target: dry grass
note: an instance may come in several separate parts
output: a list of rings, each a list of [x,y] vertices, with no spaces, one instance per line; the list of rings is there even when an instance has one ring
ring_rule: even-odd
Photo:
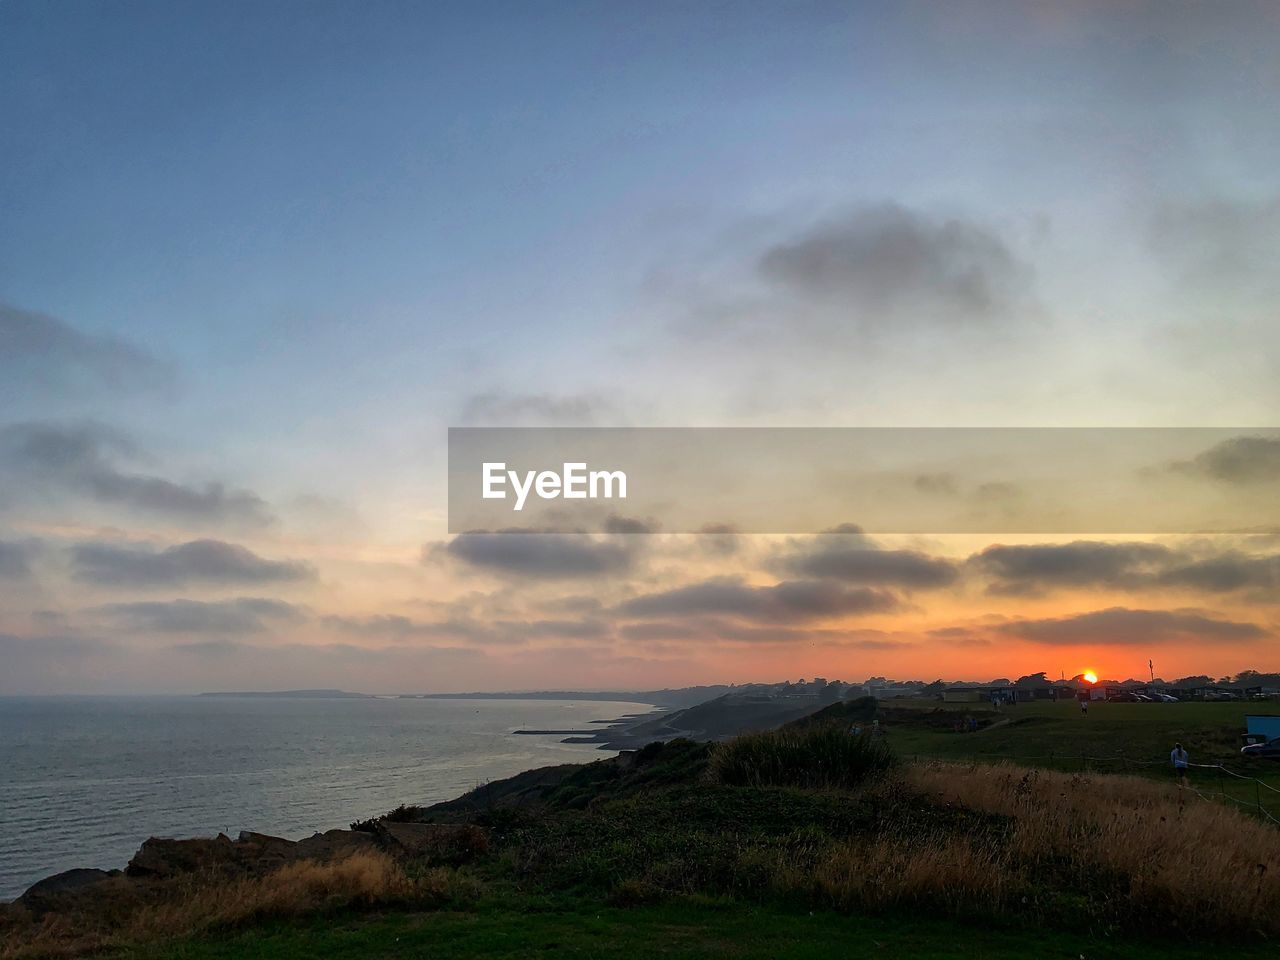
[[[363,851],[331,863],[307,861],[288,864],[264,876],[221,881],[213,877],[195,878],[186,883],[166,885],[158,899],[148,899],[145,892],[129,894],[122,884],[120,897],[94,899],[86,912],[48,914],[40,920],[11,919],[0,943],[0,958],[9,959],[75,955],[105,947],[164,940],[266,919],[297,916],[328,910],[410,904],[424,905],[442,902],[458,892],[456,873],[440,867],[412,877],[398,862],[381,852]]]
[[[940,802],[1006,818],[1006,828],[985,836],[941,830],[918,833],[889,829],[870,843],[844,844],[826,851],[809,871],[781,870],[778,879],[783,888],[808,891],[844,909],[922,905],[955,913],[1036,914],[1060,918],[1069,912],[1101,927],[1130,926],[1280,935],[1280,831],[1233,809],[1183,793],[1175,787],[1130,777],[1074,775],[1001,766],[931,764],[906,770],[904,787]]]

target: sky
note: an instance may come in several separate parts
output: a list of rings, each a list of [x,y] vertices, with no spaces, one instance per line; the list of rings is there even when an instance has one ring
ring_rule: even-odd
[[[448,534],[446,430],[451,426],[1035,426],[1273,427],[1280,392],[1280,123],[1280,14],[1267,2],[645,3],[61,3],[3,0],[0,28],[0,694],[186,692],[332,686],[380,693],[554,687],[631,689],[809,676],[985,679],[1035,673],[1169,676],[1279,668],[1280,535],[1273,527],[1217,536],[865,535],[857,515],[832,516],[826,536],[632,533],[644,519],[619,517],[592,534]],[[1280,477],[1280,450],[1274,440],[1249,447],[1251,497]]]

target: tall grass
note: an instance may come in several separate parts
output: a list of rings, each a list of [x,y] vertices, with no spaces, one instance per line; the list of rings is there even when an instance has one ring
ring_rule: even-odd
[[[780,863],[776,878],[779,891],[801,891],[844,909],[922,906],[957,914],[1017,915],[1057,921],[1074,918],[1099,930],[1134,928],[1280,936],[1280,831],[1240,812],[1178,792],[1177,788],[1133,777],[1076,775],[1003,766],[933,764],[908,768],[899,787],[935,801],[1005,818],[1005,829],[979,834],[940,829],[916,832],[895,826],[891,819],[875,837],[830,846],[806,866]]]
[[[735,786],[789,786],[813,789],[854,787],[896,765],[895,757],[884,744],[868,735],[851,735],[842,724],[777,730],[748,734],[715,746],[710,756],[709,774],[713,782]]]
[[[996,766],[976,766],[963,770],[933,763],[910,770],[909,781],[929,797],[1012,818],[1013,830],[996,867],[1020,870],[1029,864],[1052,862],[1094,884],[1113,878],[1129,910],[1185,928],[1228,928],[1280,934],[1280,831],[1237,810],[1193,796],[1175,786],[1122,776],[1088,776]]]
[[[459,883],[453,871],[440,868],[413,876],[387,854],[364,850],[339,861],[325,863],[306,861],[288,864],[264,876],[220,881],[208,876],[166,888],[162,898],[150,900],[138,895],[90,906],[87,912],[51,914],[27,924],[12,920],[0,944],[0,959],[11,960],[39,957],[73,956],[108,947],[170,939],[271,918],[293,917],[330,910],[405,905],[433,905],[456,895]]]

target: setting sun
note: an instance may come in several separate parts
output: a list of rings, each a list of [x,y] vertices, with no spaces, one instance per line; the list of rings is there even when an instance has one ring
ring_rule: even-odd
[[[1091,684],[1097,683],[1098,677],[1093,671],[1086,671],[1083,675],[1083,679],[1087,682]]]

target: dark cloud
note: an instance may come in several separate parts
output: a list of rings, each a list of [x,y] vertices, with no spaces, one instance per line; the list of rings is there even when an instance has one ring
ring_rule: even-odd
[[[1063,618],[1013,621],[993,628],[995,632],[1046,645],[1128,645],[1256,641],[1270,636],[1267,631],[1253,623],[1224,620],[1197,610],[1149,610],[1115,607]]]
[[[716,578],[687,586],[635,598],[619,605],[618,612],[625,616],[644,619],[687,616],[718,615],[765,623],[801,622],[844,615],[877,613],[895,609],[899,603],[890,593],[864,588],[851,588],[827,581],[786,581],[770,586],[752,586],[736,578]]]
[[[1152,543],[1118,543],[1098,541],[1075,541],[1070,543],[1008,546],[994,545],[969,558],[967,565],[991,580],[989,592],[1006,595],[1033,595],[1051,588],[1099,586],[1136,587],[1157,570],[1169,563],[1176,555],[1168,548]]]
[[[147,545],[130,544],[84,543],[72,548],[73,571],[77,579],[102,585],[139,587],[198,584],[218,584],[255,585],[301,581],[315,578],[315,572],[309,565],[295,561],[275,561],[264,559],[242,546],[217,540],[201,539],[159,550]]]
[[[1170,469],[1176,472],[1200,476],[1230,484],[1255,484],[1280,480],[1280,438],[1241,435],[1219,443],[1190,460],[1172,464]]]
[[[300,608],[282,601],[264,598],[238,598],[207,602],[182,599],[160,602],[136,602],[105,605],[95,609],[134,630],[163,633],[230,633],[237,634],[262,632],[274,624],[300,623],[307,617]]]
[[[476,567],[504,574],[543,579],[607,576],[623,573],[630,569],[636,556],[636,547],[628,542],[631,538],[614,539],[593,537],[585,534],[553,534],[513,528],[496,532],[482,531],[460,534],[443,547],[446,554]]]
[[[0,303],[0,384],[17,392],[44,391],[62,394],[97,389],[116,391],[147,390],[166,387],[173,381],[170,367],[145,351],[122,340],[84,333],[53,317]]]
[[[30,541],[6,541],[0,540],[0,579],[24,579],[31,574],[30,562],[37,550],[38,545]]]
[[[611,534],[650,534],[658,532],[661,525],[657,520],[650,518],[632,518],[611,514],[606,519],[604,525],[604,532]]]
[[[1183,588],[1210,594],[1252,589],[1264,591],[1280,588],[1280,555],[1246,553],[1232,549],[1208,553],[1204,544],[1175,548],[1148,542],[1075,541],[1070,543],[1011,546],[996,545],[970,557],[965,566],[988,582],[987,592],[997,595],[1033,596],[1058,588],[1101,587],[1137,591],[1159,588]]]
[[[739,530],[731,524],[719,523],[708,523],[699,527],[697,543],[702,552],[717,557],[724,557],[731,556],[737,553],[741,547],[741,539]]]
[[[262,526],[273,519],[266,503],[251,491],[230,489],[217,482],[197,486],[185,485],[151,475],[126,472],[117,465],[120,459],[138,459],[141,451],[121,432],[94,422],[71,423],[29,422],[0,427],[0,471],[14,473],[29,483],[68,490],[103,503],[118,504],[150,512],[196,520],[241,522]]]
[[[499,391],[492,391],[471,396],[464,404],[460,416],[460,423],[469,425],[521,426],[528,425],[569,426],[592,425],[605,421],[617,422],[617,413],[612,403],[596,395],[515,394]]]
[[[1166,585],[1191,588],[1207,592],[1226,592],[1251,588],[1270,590],[1280,588],[1280,555],[1259,556],[1230,551],[1219,555],[1177,564],[1162,572],[1156,578],[1157,582]]]
[[[876,549],[879,545],[871,536],[867,535],[863,527],[855,523],[844,522],[832,527],[821,530],[820,535],[843,538],[842,543],[846,546],[860,546],[866,549]]]
[[[1029,306],[1031,272],[992,230],[961,218],[936,219],[891,203],[859,209],[844,217],[817,224],[795,238],[771,247],[758,260],[759,275],[779,292],[818,309],[807,314],[809,320],[869,329],[897,327],[904,323],[924,322],[951,325],[984,324],[1013,315]]]
[[[786,574],[808,578],[834,579],[850,582],[912,589],[939,588],[953,583],[958,578],[958,567],[952,561],[911,550],[890,550],[868,549],[859,545],[848,546],[830,538],[819,536],[773,562],[773,568]]]

